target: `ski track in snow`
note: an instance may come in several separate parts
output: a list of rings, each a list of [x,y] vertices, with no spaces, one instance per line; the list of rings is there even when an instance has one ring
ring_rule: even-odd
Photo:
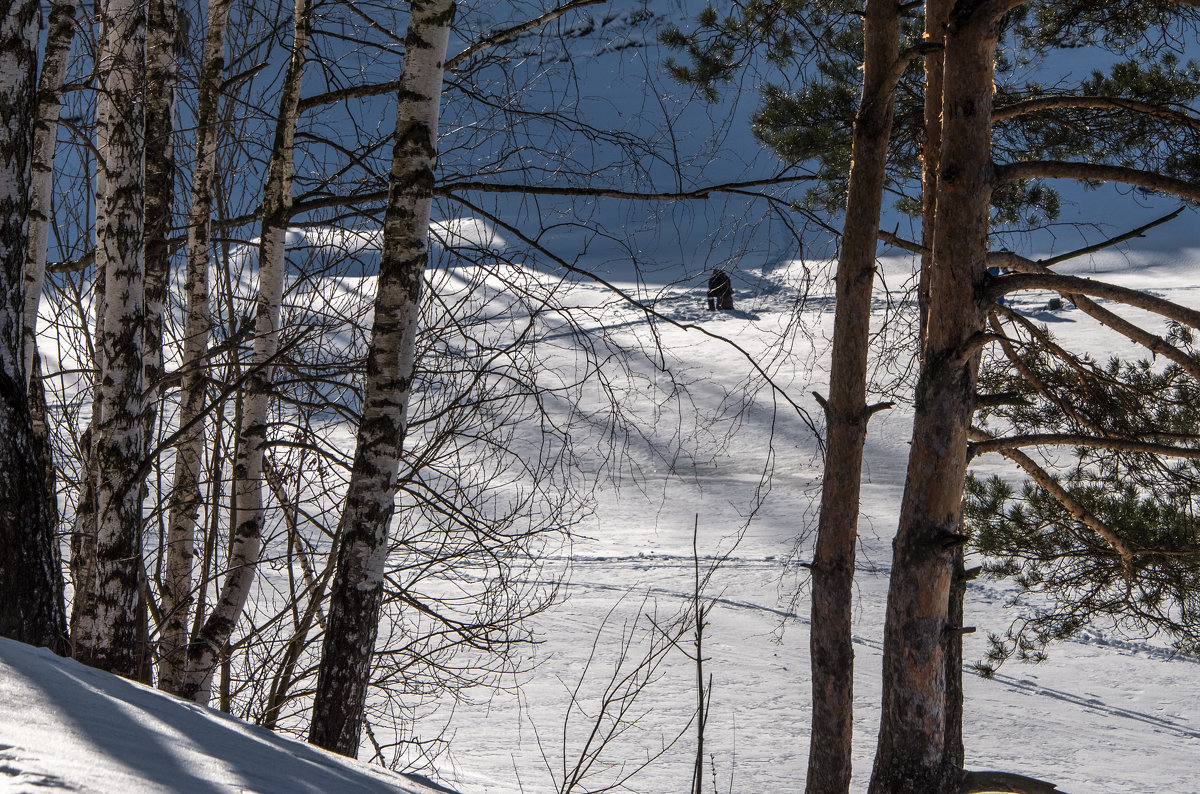
[[[1200,739],[1200,731],[1176,721],[1106,703],[1097,699],[1045,686],[1027,678],[996,672],[990,678],[1009,688],[1075,705],[1084,710],[1141,722],[1189,738]],[[737,609],[772,615],[778,618],[811,626],[811,619],[793,611],[743,600],[717,596],[703,598],[707,602]],[[693,561],[682,557],[653,560],[633,557],[615,558],[588,558],[589,563],[603,563],[608,566],[633,562],[641,568],[643,563],[652,562],[654,567],[676,568],[688,571],[692,569]],[[573,579],[566,583],[567,587],[616,592],[623,594],[630,592],[627,585]],[[639,591],[654,596],[663,596],[684,601],[691,601],[694,594],[651,585]],[[1121,647],[1132,652],[1160,658],[1169,653],[1163,649],[1127,642],[1117,641]],[[851,638],[855,644],[883,653],[883,642],[856,634]],[[723,562],[734,563],[737,570],[742,570],[743,564],[751,566],[758,562],[765,568],[770,560],[750,560],[743,558],[728,558]],[[1172,654],[1172,661],[1197,664],[1200,659],[1186,655]],[[1113,643],[1100,643],[1081,640],[1068,640],[1077,644],[1113,647]],[[531,584],[551,585],[554,581],[530,579],[521,581]],[[972,665],[963,664],[964,674],[977,675]],[[700,557],[702,562],[713,562],[716,557]]]

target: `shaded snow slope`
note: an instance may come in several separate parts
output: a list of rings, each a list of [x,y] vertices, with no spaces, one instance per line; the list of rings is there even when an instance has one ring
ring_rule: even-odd
[[[0,638],[0,790],[27,792],[69,791],[132,794],[143,792],[195,792],[199,794],[234,792],[356,792],[384,794],[430,794],[449,790],[348,759],[247,724],[215,710],[190,703],[32,647]]]

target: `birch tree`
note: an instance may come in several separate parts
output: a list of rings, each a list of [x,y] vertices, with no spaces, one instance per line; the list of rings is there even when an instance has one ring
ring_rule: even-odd
[[[35,447],[25,384],[23,317],[25,261],[29,230],[31,167],[33,163],[39,5],[35,2],[13,2],[6,5],[0,24],[0,123],[0,351],[0,505],[0,543],[6,551],[0,564],[0,592],[5,593],[0,606],[0,635],[59,651],[65,648],[65,625],[53,523],[47,512]]]
[[[103,265],[104,302],[97,312],[104,319],[99,341],[98,416],[93,417],[96,495],[96,568],[90,581],[79,583],[94,599],[72,628],[75,657],[92,666],[134,678],[140,665],[138,642],[138,594],[141,563],[142,485],[137,474],[145,456],[143,418],[143,374],[144,252],[143,248],[144,174],[145,3],[140,0],[110,0],[102,5],[99,20],[101,35],[98,62],[98,130],[97,263]]]
[[[225,61],[225,32],[232,0],[216,0],[209,4],[206,33],[199,78],[195,152],[191,199],[187,219],[186,311],[181,369],[179,425],[180,429],[169,506],[163,583],[160,596],[163,622],[159,644],[159,687],[180,695],[187,653],[187,623],[192,595],[192,570],[197,519],[202,498],[200,487],[201,466],[205,440],[206,365],[211,321],[209,314],[209,262],[212,255],[210,241],[219,122],[218,112]]]
[[[50,7],[44,51],[38,85],[32,184],[30,194],[28,251],[26,259],[24,289],[24,364],[27,380],[32,377],[32,362],[36,348],[36,326],[45,273],[52,200],[53,171],[63,84],[66,78],[68,58],[76,27],[75,17],[77,6],[75,0],[55,0]]]
[[[383,235],[383,247],[366,369],[362,418],[358,432],[353,470],[339,531],[340,543],[309,738],[315,744],[351,757],[357,755],[383,591],[383,573],[389,527],[393,514],[401,447],[406,432],[421,287],[426,262],[436,160],[438,122],[447,45],[455,8],[453,0],[412,2],[396,114],[396,130]]]
[[[262,489],[267,427],[267,409],[271,388],[271,364],[279,345],[279,319],[283,288],[286,227],[292,201],[293,144],[301,84],[311,28],[311,1],[297,0],[294,11],[291,52],[282,90],[264,193],[259,249],[258,292],[255,308],[255,336],[234,468],[235,505],[227,569],[215,603],[190,640],[180,694],[199,703],[208,702],[214,668],[246,605],[259,560],[264,520]],[[212,210],[211,184],[193,197],[193,223],[189,238],[189,276],[189,309],[194,312],[195,327],[189,322],[189,350],[194,362],[189,405],[181,415],[181,422],[199,420],[205,397],[202,362],[207,346],[207,264],[209,253],[206,234],[201,226]],[[202,151],[198,140],[197,172],[211,183],[216,141],[216,89],[221,78],[223,31],[210,28],[206,48],[206,76],[212,89],[209,125]],[[189,551],[192,528],[184,525],[173,535],[181,550],[172,569],[176,580],[189,586],[173,588],[181,594],[190,590],[190,574],[185,572],[184,550]],[[195,439],[185,480],[198,475],[201,433]],[[222,30],[231,3],[223,1],[214,5]],[[199,504],[186,507],[193,516]],[[192,330],[202,338],[192,341]]]

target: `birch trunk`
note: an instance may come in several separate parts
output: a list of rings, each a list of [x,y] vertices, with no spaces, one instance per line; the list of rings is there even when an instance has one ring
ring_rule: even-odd
[[[293,141],[310,28],[311,0],[297,0],[295,7],[294,34],[291,57],[284,82],[274,141],[263,198],[263,216],[260,244],[254,350],[245,389],[239,441],[234,466],[235,509],[228,570],[213,609],[190,641],[180,695],[200,703],[207,703],[211,695],[212,676],[249,595],[259,557],[263,523],[263,458],[265,451],[272,361],[277,351],[280,310],[284,279],[285,235],[292,201]]]
[[[136,676],[139,659],[137,646],[139,569],[141,565],[141,484],[135,476],[144,456],[142,342],[144,293],[143,221],[144,215],[144,168],[145,2],[137,0],[107,0],[100,10],[101,37],[98,64],[98,156],[97,263],[104,265],[103,331],[97,341],[100,374],[98,421],[93,420],[96,492],[96,555],[93,581],[81,583],[92,591],[88,612],[79,616],[73,639],[76,658],[88,664],[128,677]]]
[[[58,569],[55,563],[55,540],[41,481],[25,382],[23,354],[23,278],[28,239],[29,192],[33,157],[39,4],[33,0],[9,2],[0,21],[0,159],[0,546],[4,551],[0,559],[0,635],[61,651],[65,641],[65,626]]]
[[[34,123],[33,178],[30,192],[29,227],[24,285],[24,370],[27,381],[31,377],[33,356],[36,349],[36,333],[37,315],[43,288],[48,242],[49,219],[52,211],[52,182],[56,141],[61,104],[61,91],[65,80],[70,48],[74,38],[76,5],[75,0],[54,0],[50,7],[46,42],[38,85],[36,114]]]
[[[371,340],[367,356],[363,407],[346,507],[339,527],[340,543],[319,672],[309,742],[351,757],[357,756],[383,593],[384,568],[402,445],[406,431],[421,287],[427,259],[428,233],[437,151],[438,119],[447,43],[455,8],[454,0],[428,0],[412,2],[397,111],[396,129]]]
[[[886,615],[881,726],[870,791],[874,794],[955,792],[961,772],[945,762],[945,663],[942,639],[946,629],[954,548],[964,540],[958,532],[970,421],[973,413],[979,357],[977,344],[986,320],[985,289],[988,222],[994,175],[990,157],[990,122],[994,54],[1004,2],[972,4],[952,16],[946,39],[941,148],[932,261],[928,277],[929,295],[926,342],[916,396],[913,434],[898,533],[893,544],[893,564]]]
[[[898,59],[899,9],[892,0],[868,0],[864,20],[865,49],[863,93],[852,137],[852,160],[841,254],[836,277],[837,298],[831,356],[830,392],[826,407],[826,449],[817,541],[812,568],[812,613],[810,645],[813,706],[806,790],[810,794],[849,792],[852,766],[853,687],[852,600],[863,449],[869,416],[866,398],[871,302],[879,223],[893,113],[893,74]]]
[[[182,433],[177,444],[173,483],[169,501],[164,571],[161,587],[161,608],[163,619],[159,649],[159,688],[180,694],[187,659],[187,620],[192,597],[192,571],[197,521],[201,503],[200,477],[205,440],[203,415],[206,392],[205,362],[211,328],[208,285],[214,173],[216,162],[221,85],[225,68],[225,34],[231,0],[214,0],[209,5],[208,24],[200,76],[196,125],[196,148],[192,193],[187,221],[187,263],[186,278],[187,310],[185,319],[179,421]]]
[[[172,231],[173,207],[176,168],[173,143],[176,85],[178,81],[176,58],[178,53],[177,24],[178,11],[174,0],[150,0],[147,13],[147,83],[145,121],[146,133],[145,286],[144,355],[143,377],[148,394],[154,394],[163,374],[163,342],[164,314],[170,271],[170,246],[168,240]],[[156,419],[155,401],[148,398],[143,421],[147,448],[153,448]]]

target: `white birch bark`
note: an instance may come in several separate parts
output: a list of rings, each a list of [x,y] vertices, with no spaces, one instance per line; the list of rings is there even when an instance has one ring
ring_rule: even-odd
[[[103,330],[97,341],[99,375],[99,417],[93,420],[96,492],[96,560],[93,581],[78,583],[93,590],[90,608],[75,623],[74,647],[76,659],[130,678],[137,674],[138,580],[141,563],[141,485],[136,475],[144,455],[142,338],[144,299],[143,221],[144,215],[144,142],[145,30],[146,8],[144,0],[107,0],[99,11],[102,33],[98,63],[98,181],[96,243],[98,272],[104,278]]]
[[[301,81],[310,28],[311,0],[296,0],[292,53],[282,92],[275,139],[264,188],[254,349],[244,396],[242,426],[234,468],[236,504],[230,548],[229,567],[213,609],[189,644],[184,678],[178,694],[200,703],[207,703],[211,694],[211,682],[221,649],[228,640],[245,606],[259,558],[263,521],[263,467],[271,375],[270,363],[276,354],[284,271],[285,236],[292,200],[293,143]]]
[[[399,88],[395,138],[373,323],[366,365],[364,401],[346,507],[339,526],[340,544],[314,704],[310,742],[351,757],[357,754],[382,599],[385,561],[413,372],[420,294],[427,257],[428,233],[437,151],[438,119],[447,43],[455,8],[453,0],[413,0],[407,35],[403,71]]]
[[[71,44],[74,39],[76,0],[54,0],[50,7],[47,36],[38,86],[32,171],[33,177],[30,193],[29,226],[24,284],[23,354],[26,382],[30,377],[36,341],[37,314],[43,287],[47,252],[54,157],[61,102],[61,90],[65,80]]]
[[[149,0],[147,10],[146,138],[145,283],[144,374],[147,391],[154,393],[163,373],[162,341],[166,298],[170,271],[172,222],[176,167],[173,142],[175,119],[175,91],[178,81],[178,11],[175,0]],[[144,420],[148,448],[152,444],[156,417],[153,401],[149,400]]]
[[[225,68],[225,32],[232,0],[214,0],[209,4],[208,23],[199,84],[195,160],[192,191],[187,221],[187,264],[186,279],[187,311],[185,320],[179,421],[182,434],[177,445],[173,484],[169,504],[165,560],[160,607],[164,616],[159,647],[159,688],[175,693],[181,690],[186,663],[188,609],[192,600],[192,570],[197,520],[201,503],[200,476],[205,440],[203,414],[206,392],[205,361],[211,328],[208,281],[214,172],[216,161],[221,84]]]
[[[61,595],[53,586],[59,575],[53,552],[55,540],[43,496],[23,372],[23,275],[27,243],[35,103],[36,50],[40,17],[37,0],[16,0],[7,4],[0,18],[0,550],[0,635],[60,650],[64,626]]]

